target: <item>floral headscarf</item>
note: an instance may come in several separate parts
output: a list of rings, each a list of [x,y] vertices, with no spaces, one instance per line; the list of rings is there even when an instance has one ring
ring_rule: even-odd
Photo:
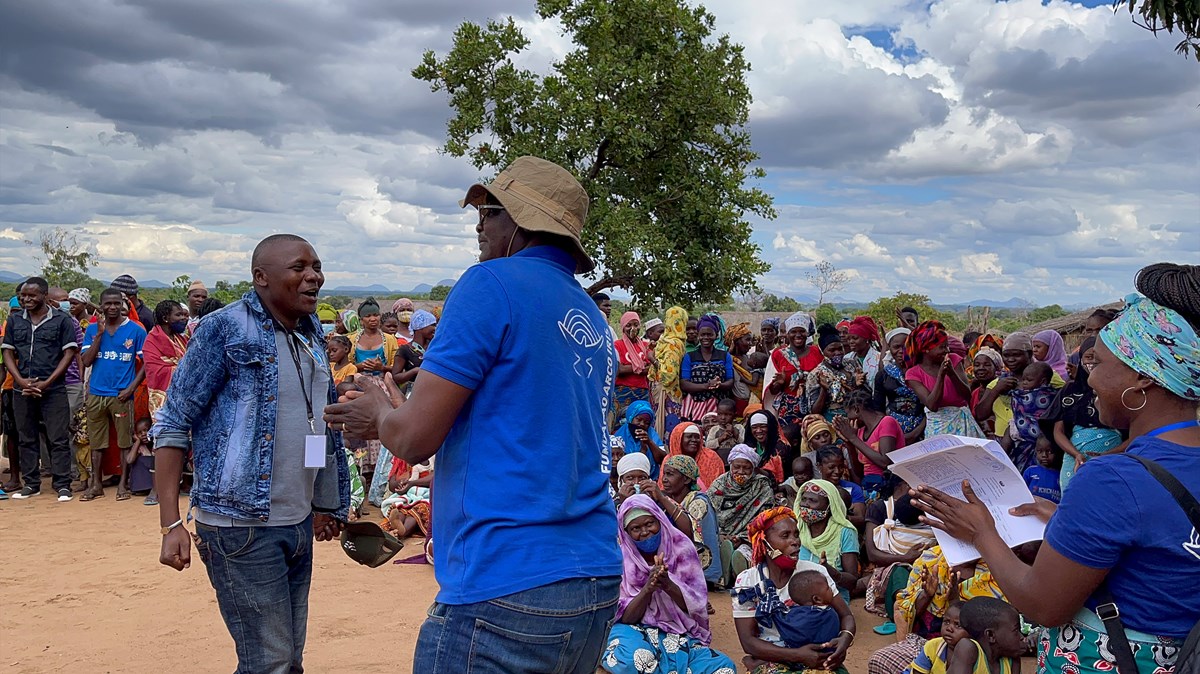
[[[665,314],[664,331],[660,337],[655,348],[655,354],[657,362],[658,380],[668,396],[677,401],[682,400],[683,396],[680,386],[680,370],[685,351],[686,327],[688,320],[687,310],[677,306],[668,309]]]
[[[699,488],[697,482],[700,474],[699,467],[694,459],[688,456],[681,454],[670,456],[665,460],[664,466],[673,468],[679,472],[690,481],[689,486],[689,491],[697,491]]]
[[[1117,318],[1100,331],[1099,338],[1115,356],[1132,369],[1145,375],[1176,396],[1193,401],[1200,399],[1200,341],[1195,330],[1180,313],[1133,293],[1126,298],[1127,305]]]
[[[790,519],[795,525],[797,517],[793,511],[785,506],[780,506],[766,510],[757,516],[750,524],[747,529],[749,539],[752,551],[751,563],[757,565],[767,561],[768,556],[765,536],[767,531],[778,522]]]

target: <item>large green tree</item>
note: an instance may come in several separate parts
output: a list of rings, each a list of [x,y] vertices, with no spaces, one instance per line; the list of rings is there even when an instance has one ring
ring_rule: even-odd
[[[556,19],[576,47],[561,60],[550,64],[545,75],[518,68],[511,59],[530,44],[511,18],[482,25],[466,22],[457,29],[451,51],[442,57],[428,51],[412,75],[447,93],[454,113],[447,125],[446,153],[468,157],[479,170],[497,170],[521,155],[537,155],[569,168],[580,180],[592,199],[583,242],[601,266],[589,291],[611,287],[628,288],[637,304],[695,304],[724,300],[770,269],[751,240],[747,213],[773,219],[772,198],[751,183],[765,174],[749,166],[755,159],[746,125],[751,96],[744,77],[749,68],[741,47],[724,35],[714,36],[714,15],[680,0],[538,0],[537,11],[543,19]]]
[[[50,286],[56,286],[69,290],[80,287],[87,287],[95,295],[106,286],[88,274],[98,263],[98,256],[91,251],[87,245],[80,242],[75,234],[61,227],[41,231],[38,242],[26,241],[27,245],[33,246],[39,250],[36,256],[41,266],[40,273]]]

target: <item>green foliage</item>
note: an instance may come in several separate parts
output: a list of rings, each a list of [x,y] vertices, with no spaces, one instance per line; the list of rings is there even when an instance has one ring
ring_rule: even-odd
[[[80,244],[76,235],[61,226],[42,232],[37,243],[27,240],[25,244],[37,247],[41,252],[35,256],[41,265],[40,274],[52,286],[60,287],[68,290],[79,287],[88,287],[95,293],[102,289],[102,285],[88,275],[90,271],[98,263],[97,256],[84,245]]]
[[[1029,313],[1028,319],[1031,324],[1055,319],[1070,314],[1058,304],[1054,304],[1035,309]]]
[[[774,313],[793,313],[801,309],[801,305],[795,300],[789,297],[779,297],[773,294],[767,294],[762,301],[762,311]]]
[[[904,307],[910,307],[917,310],[920,320],[939,320],[951,331],[961,330],[963,321],[952,314],[935,310],[929,305],[930,299],[927,295],[899,292],[890,297],[879,298],[870,303],[867,308],[865,314],[871,317],[886,331],[899,326],[897,315],[900,309]]]
[[[1165,30],[1172,35],[1177,28],[1184,39],[1176,45],[1175,52],[1185,56],[1190,55],[1200,62],[1200,3],[1195,0],[1113,0],[1114,11],[1127,4],[1131,17],[1135,12],[1141,17],[1141,21],[1134,19],[1135,23],[1157,35],[1158,31]]]
[[[214,297],[224,304],[228,304],[241,298],[246,293],[252,290],[253,286],[251,282],[243,280],[233,284],[225,280],[218,280],[210,291],[209,296]]]
[[[455,33],[453,49],[441,59],[429,50],[412,75],[447,93],[454,113],[447,126],[446,153],[469,157],[478,169],[503,167],[521,155],[536,155],[569,168],[592,197],[583,243],[605,272],[588,291],[612,287],[628,288],[636,304],[693,305],[724,300],[769,269],[752,240],[747,213],[773,219],[772,197],[747,183],[766,174],[749,166],[755,159],[746,125],[751,96],[744,77],[749,68],[741,47],[724,35],[713,37],[714,17],[701,7],[691,8],[682,0],[538,0],[539,15],[558,20],[576,47],[543,76],[515,67],[511,58],[530,43],[512,19],[462,24]]]
[[[820,304],[814,313],[814,318],[815,322],[818,326],[825,324],[835,325],[841,320],[841,314],[834,305],[826,303]]]
[[[175,278],[168,292],[168,298],[177,301],[186,306],[188,286],[190,285],[191,281],[190,275],[184,274]]]
[[[451,290],[451,286],[439,285],[433,287],[430,291],[428,296],[430,301],[445,301]]]

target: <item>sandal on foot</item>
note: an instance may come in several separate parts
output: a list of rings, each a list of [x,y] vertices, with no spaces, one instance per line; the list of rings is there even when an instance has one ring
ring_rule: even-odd
[[[116,496],[116,501],[125,501],[131,499],[131,494],[128,492],[119,492]]]
[[[147,496],[143,501],[143,505],[148,506],[155,506],[159,504],[158,499]]]
[[[105,493],[101,491],[102,492],[90,492],[84,493],[79,499],[82,502],[86,502],[105,497]]]

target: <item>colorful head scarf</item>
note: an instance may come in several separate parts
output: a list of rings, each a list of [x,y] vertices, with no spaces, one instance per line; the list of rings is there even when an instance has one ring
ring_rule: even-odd
[[[331,322],[336,321],[338,315],[336,309],[331,305],[327,303],[319,303],[316,308],[316,313],[320,322]]]
[[[1060,334],[1054,330],[1044,330],[1034,335],[1033,340],[1047,345],[1048,349],[1044,362],[1048,365],[1065,380],[1070,378],[1066,367],[1067,363],[1067,356],[1064,343]]]
[[[825,420],[824,416],[819,414],[809,414],[802,419],[800,423],[802,443],[801,444],[801,452],[804,453],[811,451],[809,444],[814,436],[821,431],[827,431],[832,437],[836,436],[834,430],[831,424]]]
[[[964,362],[966,372],[969,377],[973,377],[974,360],[984,347],[993,349],[999,359],[1003,346],[1001,340],[995,336],[990,334],[982,334],[972,344],[968,345],[968,350]],[[998,371],[1001,367],[1001,360],[996,366]]]
[[[352,333],[360,331],[362,328],[361,321],[358,314],[352,310],[346,310],[341,313],[343,326],[345,327],[348,333]]]
[[[697,323],[697,332],[707,327],[713,330],[716,336],[716,340],[714,344],[714,348],[724,350],[724,330],[719,317],[713,314],[707,314],[700,317]]]
[[[642,494],[635,494],[624,501],[618,511],[618,521],[624,521],[625,514],[634,509],[645,510],[659,521],[661,540],[659,551],[670,576],[683,595],[686,610],[682,609],[666,592],[653,592],[640,623],[670,634],[685,634],[706,646],[712,642],[706,608],[708,600],[707,586],[694,542],[678,530],[652,498]],[[617,617],[621,615],[646,584],[652,568],[638,550],[632,538],[622,527],[619,532],[619,544],[622,552],[623,568]]]
[[[870,316],[858,316],[850,321],[848,332],[854,335],[869,342],[874,342],[878,340],[879,334],[879,329],[875,321]]]
[[[740,338],[751,334],[749,328],[750,322],[742,322],[729,327],[725,335],[725,341],[730,347]]]
[[[765,538],[767,531],[780,521],[789,520],[796,523],[796,514],[784,505],[766,510],[753,519],[747,529],[752,551],[751,563],[757,565],[763,563],[768,559],[767,544]]]
[[[625,443],[627,457],[643,451],[641,443],[635,439],[631,425],[633,420],[642,415],[654,416],[652,408],[648,402],[641,400],[637,400],[630,404],[625,413],[625,421],[617,431],[615,435]],[[657,446],[662,447],[663,443],[652,423],[647,430],[650,441]],[[654,478],[658,476],[657,463],[651,468],[647,459],[647,474]]]
[[[85,304],[91,304],[91,291],[87,288],[76,288],[69,293],[68,297]]]
[[[619,323],[621,330],[621,341],[624,345],[627,358],[635,373],[643,373],[646,368],[646,344],[639,338],[635,341],[630,339],[625,333],[625,328],[634,321],[640,322],[640,317],[638,313],[633,311],[627,311],[621,317]]]
[[[949,352],[959,356],[965,358],[968,352],[967,347],[963,341],[956,336],[947,334],[947,347]]]
[[[911,367],[919,364],[924,353],[947,342],[948,335],[943,324],[935,320],[921,322],[908,336],[905,343],[906,367]]]
[[[1001,354],[997,351],[989,346],[985,346],[978,349],[975,356],[984,356],[992,361],[998,372],[1003,366],[1003,362]]]
[[[835,325],[835,329],[839,331],[843,329],[848,329],[850,325],[850,319],[842,319]]]
[[[783,322],[781,318],[777,317],[769,317],[762,320],[759,327],[770,325],[778,332],[781,330]]]
[[[824,553],[828,563],[835,567],[840,566],[842,529],[847,529],[857,537],[857,531],[846,517],[846,507],[838,489],[834,484],[825,480],[815,479],[805,483],[798,492],[794,506],[795,510],[799,511],[801,500],[805,491],[819,490],[828,500],[830,513],[825,531],[817,537],[812,536],[809,526],[802,522],[798,522],[801,545],[806,548],[818,561]]]
[[[784,322],[786,331],[790,332],[793,328],[800,327],[805,328],[808,334],[812,336],[816,330],[814,321],[811,315],[802,311],[798,311],[789,316]]]
[[[1200,400],[1200,341],[1195,330],[1179,312],[1136,294],[1126,296],[1127,305],[1117,318],[1100,331],[1100,338],[1113,354],[1132,369],[1145,375],[1176,396],[1193,401]]]
[[[699,466],[693,458],[682,454],[669,456],[665,461],[664,465],[672,468],[676,470],[689,480],[689,490],[694,491],[698,490]]]
[[[668,309],[665,315],[664,330],[655,347],[658,379],[666,394],[675,402],[683,399],[679,378],[682,360],[685,353],[686,325],[689,317],[685,309],[677,306]]]
[[[415,331],[437,324],[437,319],[433,313],[423,309],[414,312],[409,324],[410,330]]]
[[[412,300],[408,298],[400,298],[395,300],[391,308],[392,313],[398,314],[402,311],[414,311],[414,304]]]

